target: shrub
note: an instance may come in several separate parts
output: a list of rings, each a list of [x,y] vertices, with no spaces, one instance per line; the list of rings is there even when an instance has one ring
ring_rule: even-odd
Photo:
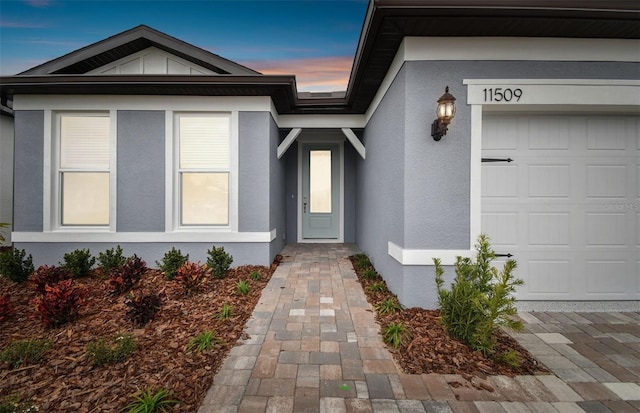
[[[24,400],[20,395],[16,394],[13,394],[0,398],[0,413],[34,413],[39,411],[38,407],[28,400]]]
[[[356,270],[364,270],[370,267],[371,263],[369,258],[366,254],[360,253],[359,254],[355,254],[353,257],[354,266]]]
[[[150,389],[146,389],[138,394],[133,396],[134,400],[125,407],[125,411],[128,413],[145,413],[166,412],[170,410],[174,404],[180,403],[176,400],[173,401],[171,391],[161,388],[154,392]]]
[[[512,294],[517,286],[522,285],[523,281],[514,277],[512,273],[518,264],[512,259],[507,260],[502,271],[491,266],[491,262],[495,257],[495,253],[490,247],[488,239],[485,235],[480,235],[476,247],[476,257],[475,262],[468,258],[458,257],[455,266],[456,276],[449,290],[444,289],[442,276],[444,272],[439,259],[434,259],[438,297],[442,323],[449,334],[467,344],[475,350],[479,350],[486,354],[493,352],[496,342],[495,334],[499,327],[503,326],[516,330],[522,330],[522,323],[512,317],[517,314]]]
[[[140,280],[143,275],[147,271],[146,262],[135,255],[135,254],[131,257],[127,258],[124,264],[119,268],[112,268],[110,274],[109,283],[112,295],[119,295],[131,290]]]
[[[200,290],[203,284],[207,280],[208,271],[206,267],[200,264],[200,262],[194,263],[187,262],[180,267],[176,272],[175,280],[179,282],[188,296]]]
[[[164,254],[164,258],[160,261],[156,261],[156,263],[167,279],[172,280],[175,278],[177,270],[183,265],[188,262],[189,254],[183,255],[179,249],[172,247],[172,249]]]
[[[74,320],[78,318],[79,309],[84,305],[87,292],[86,288],[73,286],[73,279],[64,280],[52,285],[45,285],[45,295],[36,297],[33,301],[43,323],[49,327],[56,327]]]
[[[71,274],[73,278],[80,278],[87,275],[95,263],[96,259],[91,254],[89,249],[77,249],[69,253],[63,255],[64,264],[60,262],[60,265],[67,269]]]
[[[397,348],[403,341],[404,337],[407,332],[407,329],[403,323],[399,322],[397,323],[393,322],[389,323],[385,329],[383,337],[385,343],[390,344],[393,348]]]
[[[402,306],[397,299],[392,297],[384,301],[379,302],[375,306],[375,310],[380,314],[389,314],[398,311],[402,310]]]
[[[97,261],[102,273],[109,276],[112,269],[118,269],[124,265],[126,261],[126,257],[123,256],[123,251],[120,245],[116,245],[118,246],[115,248],[108,249],[103,252],[99,253]]]
[[[87,345],[87,355],[91,360],[92,364],[98,366],[120,362],[125,360],[136,351],[137,345],[135,337],[131,334],[122,334],[108,341],[103,338],[100,338],[92,342]]]
[[[207,261],[207,265],[212,271],[214,277],[219,278],[224,278],[232,263],[233,259],[231,255],[225,252],[224,247],[217,248],[213,245],[211,249],[207,251],[208,257]]]
[[[20,283],[26,281],[33,272],[34,268],[31,255],[25,258],[26,253],[24,250],[14,249],[10,249],[0,252],[0,275],[4,276],[15,282]]]
[[[386,286],[384,282],[380,281],[381,282],[374,282],[372,283],[367,287],[369,291],[374,293],[377,292],[383,292],[387,290]]]
[[[512,349],[508,349],[508,350],[502,353],[497,355],[497,360],[512,367],[516,368],[520,367],[522,361],[519,353]]]
[[[192,338],[188,343],[186,347],[186,351],[194,351],[198,353],[205,351],[213,347],[214,345],[223,342],[215,336],[217,335],[215,331],[208,330]]]
[[[218,319],[221,320],[229,319],[231,316],[233,309],[229,304],[224,304],[220,310],[217,316]]]
[[[377,272],[372,268],[367,268],[362,272],[362,276],[364,279],[371,280],[375,279],[379,277]]]
[[[152,291],[146,294],[140,291],[135,293],[131,293],[126,299],[125,304],[129,308],[124,317],[138,327],[142,327],[152,320],[163,304],[163,294]]]
[[[42,295],[46,294],[45,285],[53,285],[59,282],[70,278],[71,275],[66,268],[54,266],[43,265],[38,268],[30,279],[33,289],[36,294]]]
[[[246,295],[250,292],[251,288],[250,287],[245,280],[239,280],[237,284],[236,289],[237,294],[242,295]]]
[[[15,311],[11,303],[9,293],[4,295],[0,296],[0,323],[6,320],[15,314]]]
[[[261,279],[261,274],[257,271],[252,271],[249,276],[251,280],[257,281]]]
[[[26,365],[34,363],[40,360],[45,351],[51,348],[52,344],[51,340],[39,339],[30,339],[24,340],[12,341],[0,354],[0,361],[6,362],[13,368],[17,368]]]

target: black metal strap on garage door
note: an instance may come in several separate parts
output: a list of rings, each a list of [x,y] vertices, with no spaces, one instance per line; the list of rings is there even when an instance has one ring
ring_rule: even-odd
[[[505,254],[495,254],[495,257],[505,257],[509,258],[513,257],[513,254],[509,253]]]
[[[499,162],[507,162],[509,163],[513,161],[513,159],[509,158],[481,158],[481,161],[484,163]]]

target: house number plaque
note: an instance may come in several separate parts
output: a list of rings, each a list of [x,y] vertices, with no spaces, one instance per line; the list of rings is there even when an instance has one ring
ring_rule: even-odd
[[[519,102],[523,95],[522,89],[518,88],[505,88],[498,87],[494,88],[483,88],[484,98],[484,102]]]

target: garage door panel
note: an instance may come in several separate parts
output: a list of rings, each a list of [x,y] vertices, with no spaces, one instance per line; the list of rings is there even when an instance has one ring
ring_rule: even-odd
[[[528,166],[528,196],[534,198],[568,198],[571,194],[571,174],[570,165],[566,164],[562,165],[547,165],[536,164]]]
[[[618,198],[623,199],[627,197],[628,190],[627,165],[587,165],[586,168],[587,197],[592,198]]]
[[[630,243],[627,237],[627,227],[628,223],[627,214],[623,213],[586,213],[587,242],[587,246],[622,246],[626,247]]]
[[[569,246],[570,242],[570,233],[571,225],[570,214],[566,213],[528,213],[528,245],[559,246]]]
[[[504,115],[498,122],[490,115],[483,122],[484,134],[493,131],[499,135],[496,139],[483,134],[483,158],[513,158],[512,163],[483,163],[482,168],[482,198],[481,231],[489,236],[497,253],[512,253],[519,264],[515,274],[526,282],[517,292],[517,299],[550,300],[625,300],[640,298],[640,151],[639,117],[625,116],[585,116],[579,115],[548,117]],[[513,142],[514,135],[520,140],[517,144]],[[490,147],[485,145],[486,137]]]

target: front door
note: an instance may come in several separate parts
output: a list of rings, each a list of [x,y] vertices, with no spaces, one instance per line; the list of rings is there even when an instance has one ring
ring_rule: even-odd
[[[301,199],[302,217],[302,240],[338,240],[340,235],[340,144],[302,143],[302,195]]]

